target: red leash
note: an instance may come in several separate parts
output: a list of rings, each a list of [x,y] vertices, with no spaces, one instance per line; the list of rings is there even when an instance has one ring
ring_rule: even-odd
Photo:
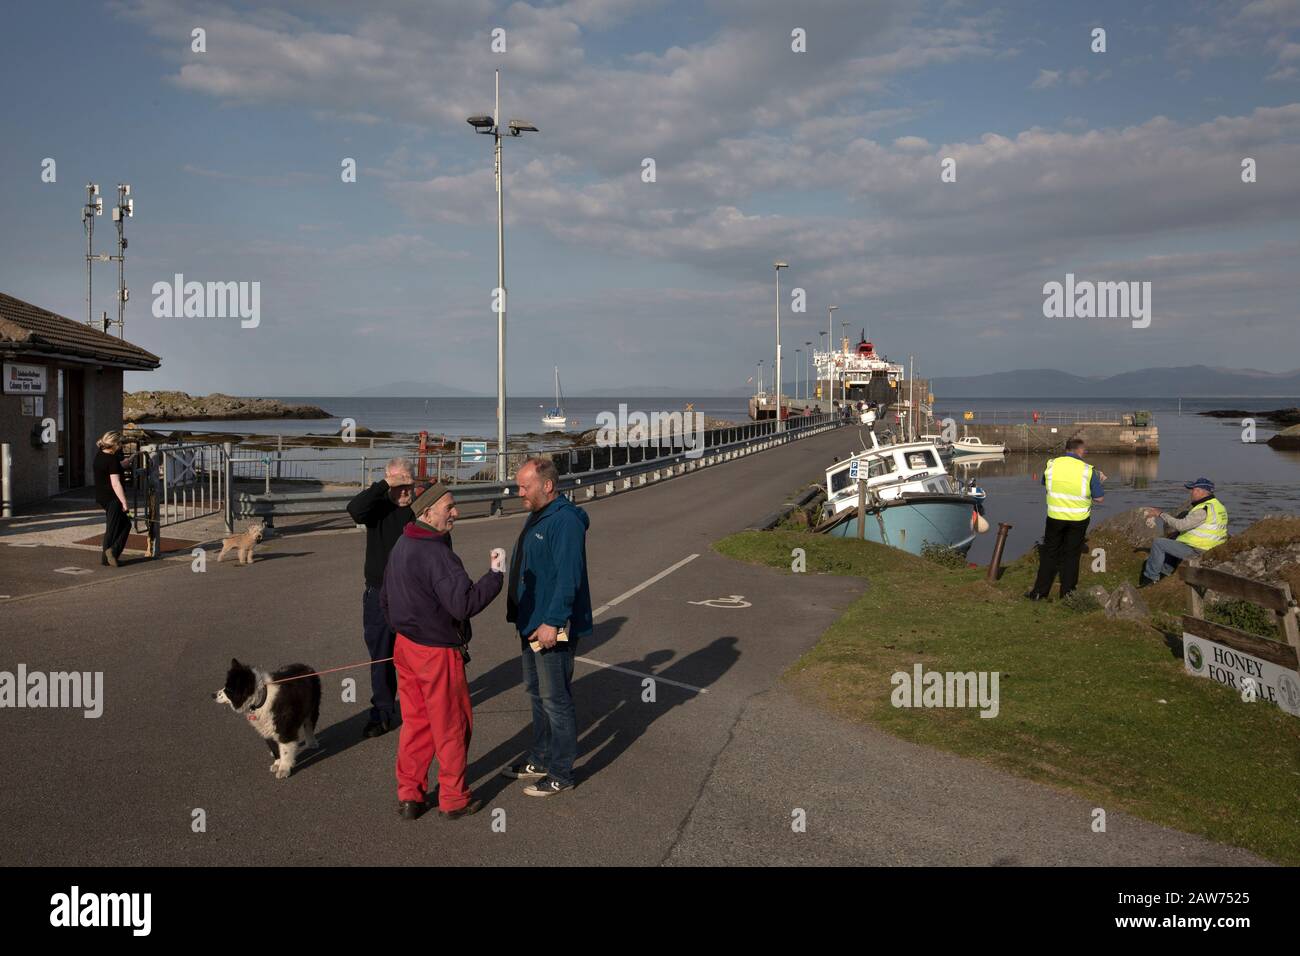
[[[364,661],[310,673],[292,676],[278,680],[268,681],[267,684],[277,684],[304,678],[321,675],[362,666],[367,666],[376,663],[382,663],[394,660],[393,656],[385,659]]]

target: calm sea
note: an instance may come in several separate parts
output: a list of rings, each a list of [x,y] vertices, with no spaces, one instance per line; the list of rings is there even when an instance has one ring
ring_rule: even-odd
[[[1241,421],[1209,418],[1195,413],[1209,409],[1236,408],[1254,411],[1300,405],[1300,397],[1183,399],[1181,416],[1177,399],[1128,399],[1113,401],[1044,399],[965,399],[941,397],[935,410],[938,417],[952,416],[959,424],[968,409],[982,416],[995,411],[1024,420],[1034,410],[1091,418],[1095,413],[1120,413],[1142,409],[1151,411],[1161,436],[1159,456],[1096,455],[1090,459],[1108,475],[1106,501],[1094,509],[1093,524],[1128,508],[1150,504],[1173,511],[1187,498],[1182,483],[1204,475],[1214,480],[1231,517],[1231,527],[1238,529],[1266,513],[1300,513],[1300,452],[1278,451],[1264,444],[1276,429],[1259,420],[1256,444],[1243,443]],[[323,420],[176,423],[158,427],[191,427],[197,430],[257,431],[264,434],[337,434],[343,417],[353,417],[359,425],[378,431],[418,432],[422,429],[451,437],[491,437],[495,431],[495,398],[375,398],[283,396],[284,401],[319,405],[335,417]],[[1012,453],[1002,461],[980,463],[972,473],[988,493],[987,516],[995,530],[999,521],[1012,524],[1006,555],[1012,559],[1028,550],[1041,535],[1044,513],[1041,471],[1047,455]],[[651,398],[567,398],[566,403],[570,432],[595,427],[601,411],[617,412],[620,403],[643,412],[684,410],[686,399]],[[544,432],[540,419],[549,400],[545,396],[511,398],[507,409],[511,436]],[[693,407],[712,418],[746,421],[745,397],[699,399]],[[971,560],[983,564],[991,555],[994,533],[981,536],[969,554]],[[845,431],[845,453],[860,447],[851,432]]]

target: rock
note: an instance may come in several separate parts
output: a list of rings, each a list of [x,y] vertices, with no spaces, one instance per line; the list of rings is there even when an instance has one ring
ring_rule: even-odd
[[[1161,536],[1158,521],[1155,526],[1148,526],[1146,516],[1140,507],[1116,514],[1088,531],[1090,537],[1094,535],[1118,538],[1134,547],[1148,547],[1155,537]]]
[[[1107,617],[1119,619],[1138,620],[1145,620],[1149,614],[1149,609],[1146,602],[1140,595],[1136,587],[1127,582],[1118,586],[1105,601],[1104,608]]]
[[[1096,584],[1086,589],[1086,593],[1094,599],[1099,607],[1105,607],[1109,598],[1109,594],[1103,585]]]
[[[1270,437],[1267,443],[1270,447],[1286,450],[1300,450],[1300,423],[1283,429]]]
[[[320,419],[333,417],[320,407],[306,405],[288,405],[275,399],[237,397],[215,392],[206,396],[194,396],[178,391],[143,391],[123,394],[123,422],[147,422],[278,419]]]

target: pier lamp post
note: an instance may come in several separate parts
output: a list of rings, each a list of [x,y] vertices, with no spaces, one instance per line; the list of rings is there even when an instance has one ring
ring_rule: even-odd
[[[847,402],[847,374],[842,378],[841,397],[842,402]],[[843,320],[841,324],[842,330],[842,338],[847,337],[847,330],[849,323]],[[846,350],[846,371],[847,369],[847,348]]]
[[[804,397],[805,401],[811,398],[811,375],[813,367],[813,353],[811,349],[812,342],[806,340],[805,345],[810,362],[809,372],[805,373],[804,382]]]
[[[834,398],[834,365],[831,359],[831,354],[834,350],[833,323],[833,312],[838,310],[839,306],[828,306],[828,328],[827,332],[828,360],[828,399],[833,402]]]
[[[828,333],[824,331],[818,333],[824,350],[825,349],[827,340],[826,337]],[[830,383],[829,364],[829,360],[828,363],[828,388]],[[815,370],[815,363],[814,365],[814,372]]]
[[[498,284],[495,297],[498,314],[497,371],[497,480],[504,483],[506,476],[507,422],[506,406],[505,365],[506,294],[504,269],[502,131],[500,123],[499,69],[495,77],[495,95],[494,112],[491,116],[479,115],[468,117],[467,121],[477,133],[494,136],[494,164],[497,201],[498,234],[497,241],[498,263]],[[524,132],[538,132],[537,127],[523,120],[510,120],[506,129],[510,136],[518,137]]]
[[[756,394],[761,395],[763,391],[763,360],[759,360],[757,364],[758,368],[758,385]],[[755,413],[757,414],[758,410],[756,405]]]
[[[779,432],[783,430],[781,419],[781,390],[782,384],[781,369],[780,298],[780,289],[779,274],[781,269],[788,268],[788,263],[778,260],[774,265],[776,280],[776,348],[774,389],[776,398],[775,415],[775,430]]]
[[[796,361],[795,378],[794,388],[795,394],[794,396],[795,400],[799,400],[801,395],[800,390],[800,385],[801,349],[795,348]]]

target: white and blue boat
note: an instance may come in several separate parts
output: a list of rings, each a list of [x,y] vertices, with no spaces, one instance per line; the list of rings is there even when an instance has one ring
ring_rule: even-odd
[[[959,484],[948,474],[936,443],[926,440],[880,445],[872,432],[873,447],[831,466],[826,473],[827,500],[823,520],[816,530],[836,536],[854,538],[860,537],[917,554],[927,545],[946,547],[965,555],[977,535],[989,527],[983,516],[984,491],[976,487]],[[860,533],[858,515],[860,484],[865,490],[864,527]]]

